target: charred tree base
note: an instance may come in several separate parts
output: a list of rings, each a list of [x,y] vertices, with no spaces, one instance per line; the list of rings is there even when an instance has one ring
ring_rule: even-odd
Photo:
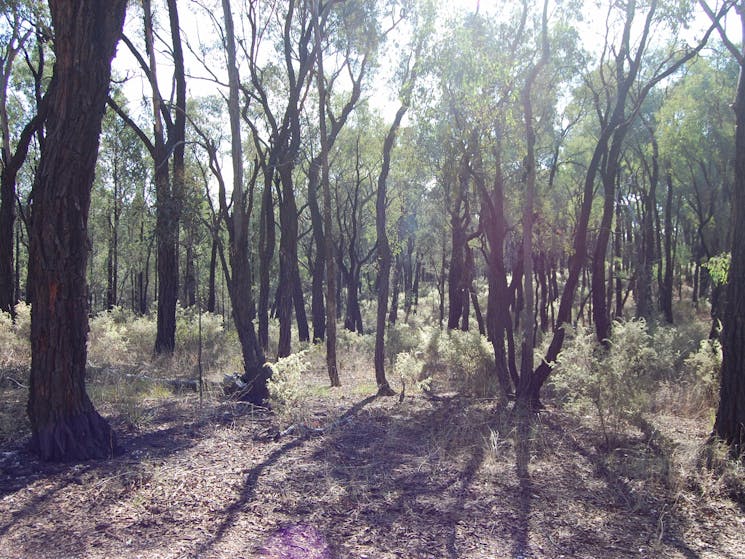
[[[378,386],[377,397],[387,397],[394,396],[397,394],[390,386],[387,382]]]
[[[242,381],[245,385],[240,392],[238,397],[242,401],[250,403],[257,406],[268,407],[269,391],[268,393],[267,382],[271,376],[272,370],[268,364],[264,364],[260,366],[248,368],[248,369],[241,378]]]
[[[108,459],[123,452],[117,441],[116,435],[106,420],[99,415],[94,409],[59,421],[37,430],[32,436],[30,448],[42,461],[59,462],[79,462],[96,459]]]

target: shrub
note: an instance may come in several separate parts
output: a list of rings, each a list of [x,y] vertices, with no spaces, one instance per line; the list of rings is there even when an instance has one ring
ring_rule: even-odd
[[[22,302],[15,306],[16,317],[14,322],[9,313],[0,312],[0,368],[7,369],[21,369],[29,367],[31,358],[30,337],[30,307]]]
[[[88,347],[88,361],[91,366],[98,367],[109,365],[119,365],[131,362],[126,336],[126,325],[121,321],[116,320],[117,314],[111,311],[105,311],[98,314],[89,321],[90,329]]]
[[[427,389],[431,382],[431,378],[422,378],[425,362],[418,355],[421,353],[413,354],[409,352],[403,352],[396,355],[394,366],[394,376],[400,378],[402,385],[402,391],[405,387],[414,388],[421,391]]]
[[[437,337],[437,357],[450,373],[451,377],[459,389],[470,395],[478,397],[494,397],[499,391],[495,370],[493,348],[486,338],[475,331],[451,330]],[[430,340],[436,339],[432,336]]]
[[[393,326],[388,328],[387,333],[385,347],[391,366],[400,353],[412,353],[421,345],[421,334],[420,330],[405,323],[397,323]]]
[[[301,382],[302,373],[309,369],[305,351],[301,351],[280,359],[275,363],[270,365],[272,369],[272,375],[267,384],[270,404],[279,415],[285,417],[292,423],[302,421],[305,415],[304,393]]]
[[[596,413],[608,445],[628,422],[635,420],[643,412],[649,409],[658,372],[669,356],[665,354],[661,357],[643,319],[615,322],[607,350],[596,341],[594,332],[587,328],[581,327],[576,330],[558,357],[552,378],[552,382],[558,394],[572,406],[586,413],[593,409]]]

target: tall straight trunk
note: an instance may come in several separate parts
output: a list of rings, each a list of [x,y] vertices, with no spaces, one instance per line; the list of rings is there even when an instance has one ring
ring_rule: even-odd
[[[657,213],[656,207],[657,203],[657,188],[659,181],[659,152],[658,145],[653,132],[649,126],[647,127],[651,136],[651,142],[653,150],[651,171],[647,172],[649,180],[649,188],[643,199],[644,205],[643,209],[639,264],[637,274],[635,296],[637,308],[636,312],[637,316],[647,319],[651,318],[654,310],[652,289],[653,277],[653,269],[656,259],[655,241],[656,241],[654,224]]]
[[[533,113],[532,96],[533,86],[542,69],[548,62],[550,53],[548,39],[548,0],[543,5],[541,34],[542,40],[541,57],[531,69],[521,94],[525,129],[526,146],[525,165],[525,197],[523,203],[523,242],[522,249],[525,307],[525,315],[521,348],[521,362],[519,395],[525,395],[530,384],[533,374],[533,349],[535,345],[535,330],[533,276],[533,227],[536,190],[536,163],[535,148],[536,138]]]
[[[321,183],[323,191],[324,226],[324,258],[326,265],[326,275],[327,283],[326,300],[327,306],[326,313],[326,364],[331,386],[336,387],[341,385],[337,367],[336,348],[337,302],[336,283],[337,275],[332,226],[332,211],[328,161],[329,141],[326,119],[327,94],[323,64],[323,50],[321,46],[320,9],[320,0],[316,0],[314,4],[315,11],[314,26],[314,32],[317,45],[316,60],[318,74],[317,83],[319,98],[319,127],[321,143]]]
[[[391,326],[395,325],[398,315],[399,300],[402,272],[402,263],[399,253],[394,260],[394,264],[392,286],[392,290],[388,322]]]
[[[281,228],[279,246],[279,275],[278,279],[279,287],[277,302],[277,315],[279,322],[279,337],[277,353],[278,357],[285,357],[291,354],[291,334],[293,303],[293,285],[297,264],[298,215],[292,176],[293,166],[292,162],[285,161],[277,167],[281,185],[281,197],[279,209],[280,224]]]
[[[672,177],[669,169],[666,175],[666,197],[664,219],[664,271],[662,275],[662,280],[659,291],[660,305],[665,321],[669,324],[673,324],[673,318],[672,303],[674,287],[673,282],[673,274],[675,263],[673,244],[673,190]]]
[[[465,253],[467,242],[467,229],[470,218],[467,201],[467,192],[469,177],[468,160],[465,153],[460,162],[458,175],[456,179],[454,199],[450,210],[451,248],[451,256],[448,277],[448,296],[449,304],[448,329],[459,329],[464,313],[464,307],[468,302],[468,287],[464,279],[465,267]]]
[[[377,296],[376,334],[374,357],[375,374],[379,397],[395,395],[387,380],[385,373],[385,336],[388,305],[392,253],[387,234],[386,205],[387,191],[387,179],[390,168],[391,154],[397,133],[404,115],[408,109],[408,99],[400,106],[384,140],[382,167],[377,181],[376,208],[377,255],[378,263]]]
[[[274,212],[274,206],[272,192],[273,174],[272,167],[268,166],[264,171],[264,184],[260,212],[259,259],[259,290],[258,313],[258,340],[264,351],[268,351],[269,345],[269,305],[271,264],[275,250],[276,234],[275,230],[276,226]]]
[[[317,164],[315,158],[311,163],[308,175],[308,203],[310,211],[312,230],[315,249],[315,258],[312,266],[311,301],[311,312],[313,332],[313,342],[317,343],[325,339],[326,331],[326,314],[324,298],[324,281],[326,270],[325,251],[326,253],[323,220],[318,200],[318,191],[320,187],[320,168],[322,164]]]
[[[737,47],[730,42],[726,41],[728,47],[740,65],[736,96],[733,106],[736,121],[735,138],[735,173],[732,196],[732,232],[731,261],[729,270],[726,296],[727,300],[721,337],[723,353],[719,403],[714,428],[715,434],[729,444],[734,454],[741,456],[745,448],[745,49]],[[745,2],[738,0],[737,11],[740,17],[741,31],[745,31]]]
[[[496,376],[505,397],[511,396],[518,381],[517,370],[513,359],[508,358],[510,354],[514,357],[514,341],[512,337],[512,323],[509,311],[509,301],[510,297],[504,257],[504,244],[507,232],[507,227],[504,209],[504,181],[501,165],[501,144],[494,147],[495,171],[492,188],[487,188],[479,149],[475,149],[475,170],[474,177],[480,193],[481,209],[481,223],[488,243],[487,264],[488,293],[487,306],[486,331],[495,354]],[[509,349],[505,350],[505,338]]]
[[[55,35],[55,60],[53,76],[48,93],[47,136],[33,188],[34,201],[30,253],[33,300],[31,335],[32,355],[28,408],[32,434],[31,447],[43,460],[74,461],[110,457],[118,448],[115,435],[106,421],[96,412],[85,390],[88,320],[87,287],[85,280],[88,242],[87,222],[102,120],[110,79],[110,65],[122,30],[126,0],[50,0],[49,4]]]
[[[210,313],[215,313],[216,297],[216,280],[217,258],[218,244],[217,233],[213,233],[213,237],[211,247],[208,282],[208,292],[206,306],[206,311]]]
[[[224,218],[228,226],[230,246],[230,267],[223,261],[223,269],[225,273],[233,311],[233,317],[241,346],[244,368],[243,380],[247,386],[243,395],[245,399],[256,404],[263,404],[268,398],[267,382],[271,375],[271,370],[266,363],[265,355],[259,343],[254,327],[254,307],[251,291],[252,277],[249,259],[249,223],[251,207],[251,196],[244,191],[243,170],[243,155],[240,124],[239,89],[240,80],[236,63],[235,39],[230,0],[222,0],[226,36],[225,41],[228,60],[229,95],[228,104],[231,134],[231,152],[233,172],[232,213],[229,214],[224,187],[220,193],[220,203]],[[257,167],[250,183],[254,185],[258,171]]]

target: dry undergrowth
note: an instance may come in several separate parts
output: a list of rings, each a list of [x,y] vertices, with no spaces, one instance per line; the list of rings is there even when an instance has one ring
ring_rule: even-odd
[[[743,473],[723,459],[713,471],[700,462],[708,421],[659,414],[639,428],[629,428],[616,447],[608,450],[592,416],[584,419],[552,407],[532,419],[498,400],[467,398],[454,391],[444,374],[434,377],[429,395],[409,395],[404,399],[372,399],[371,370],[342,370],[343,389],[329,390],[320,366],[304,373],[303,421],[318,430],[298,431],[276,438],[288,420],[225,399],[218,394],[208,394],[201,407],[194,393],[172,394],[141,382],[131,402],[124,388],[106,380],[106,374],[92,379],[93,391],[109,394],[102,406],[122,438],[126,454],[109,462],[59,466],[40,464],[22,448],[22,440],[3,438],[0,460],[0,558],[102,557],[243,557],[430,558],[453,557],[744,557],[742,498],[733,488],[742,487]],[[23,407],[24,390],[4,384],[3,410]]]

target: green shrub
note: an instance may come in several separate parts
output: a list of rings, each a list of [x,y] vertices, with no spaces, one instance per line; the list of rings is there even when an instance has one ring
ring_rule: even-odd
[[[308,369],[308,364],[305,351],[301,351],[279,359],[274,363],[270,365],[272,369],[272,375],[267,384],[270,404],[277,414],[285,418],[291,423],[302,421],[306,413],[305,394],[301,381],[302,374]]]
[[[22,302],[15,306],[16,317],[14,322],[9,313],[0,312],[0,369],[23,369],[29,367],[31,358],[30,337],[30,307]]]
[[[424,360],[419,357],[420,352],[413,354],[409,352],[403,352],[396,355],[393,369],[394,371],[394,378],[400,378],[402,385],[402,390],[408,389],[425,390],[428,388],[431,382],[431,378],[423,378],[423,373],[425,364]]]
[[[654,339],[649,333],[645,321],[640,319],[614,322],[611,338],[607,349],[597,343],[594,332],[588,328],[580,327],[573,334],[558,357],[552,377],[552,383],[557,393],[569,404],[585,414],[595,409],[608,446],[626,424],[638,418],[640,414],[649,409],[660,369],[668,360],[670,354],[658,353]]]
[[[450,373],[451,378],[459,389],[467,394],[479,397],[492,397],[499,393],[493,349],[485,337],[480,335],[478,331],[470,331],[450,330],[437,337],[437,357]]]
[[[400,322],[388,328],[386,338],[385,349],[389,358],[389,362],[392,366],[396,358],[401,353],[411,353],[417,350],[421,343],[421,333],[419,329],[412,327],[408,324]]]

